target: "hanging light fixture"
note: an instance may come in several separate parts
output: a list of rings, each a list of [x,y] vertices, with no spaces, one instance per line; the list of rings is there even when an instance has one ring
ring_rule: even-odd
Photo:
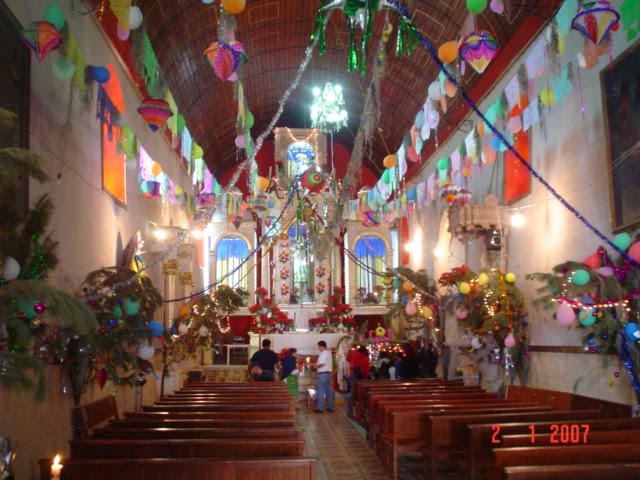
[[[316,128],[331,132],[337,131],[346,126],[348,119],[348,113],[344,108],[345,104],[341,86],[327,82],[323,90],[316,86],[313,91],[314,97],[314,101],[311,107],[311,112],[312,128]]]

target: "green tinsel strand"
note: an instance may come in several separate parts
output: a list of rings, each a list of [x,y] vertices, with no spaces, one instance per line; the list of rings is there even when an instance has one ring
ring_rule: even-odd
[[[353,22],[350,22],[349,29],[349,48],[348,67],[348,71],[351,72],[357,67],[358,63],[358,59],[356,43],[355,34],[355,30]]]
[[[368,38],[363,34],[361,41],[361,46],[362,50],[360,62],[360,72],[362,76],[366,76],[367,72],[368,54],[367,48],[368,46]]]
[[[405,40],[404,36],[405,26],[403,22],[400,22],[400,23],[397,35],[396,50],[396,56],[402,56],[405,48]]]

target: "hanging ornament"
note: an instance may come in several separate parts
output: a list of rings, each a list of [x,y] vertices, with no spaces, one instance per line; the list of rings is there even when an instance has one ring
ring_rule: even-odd
[[[236,71],[240,65],[248,62],[244,47],[241,43],[234,40],[228,42],[214,41],[204,52],[204,54],[214,70],[214,73],[222,80],[228,80]]]
[[[246,0],[222,0],[221,4],[225,11],[230,14],[235,15],[241,13],[244,9],[246,5]]]
[[[36,302],[33,307],[34,311],[38,314],[42,314],[44,313],[46,309],[46,305],[42,302]]]
[[[567,326],[572,324],[576,317],[574,310],[569,304],[561,303],[556,312],[556,320],[563,325]]]
[[[168,103],[164,100],[160,99],[147,98],[143,100],[141,107],[140,105],[137,110],[152,131],[155,132],[164,125],[168,118],[172,116],[173,114]]]
[[[485,30],[478,30],[470,33],[461,39],[458,48],[460,58],[471,65],[477,73],[482,74],[486,69],[490,63],[497,55],[499,50],[499,46],[497,40],[493,37],[491,33]]]
[[[476,14],[482,13],[486,8],[487,6],[487,0],[466,0],[466,4],[467,8],[471,13]]]
[[[21,31],[21,38],[28,48],[32,50],[38,60],[41,61],[53,50],[59,47],[62,43],[63,37],[53,24],[45,21],[37,21],[30,24]]]
[[[617,25],[621,15],[614,9],[608,1],[600,0],[601,1],[590,2],[586,3],[579,8],[577,13],[571,23],[571,28],[581,33],[585,38],[596,46],[599,46],[609,35],[615,25]]]
[[[204,325],[203,325],[199,328],[198,333],[200,337],[205,337],[209,335],[209,329]]]
[[[456,200],[457,202],[460,207],[464,207],[468,203],[472,196],[471,192],[465,189],[459,189],[461,190],[457,193]]]
[[[405,311],[407,315],[412,316],[416,314],[417,312],[417,308],[414,302],[410,301],[411,302],[408,302],[405,308]]]
[[[68,59],[64,58],[56,59],[52,64],[52,71],[55,77],[61,80],[69,80],[74,76],[76,67],[72,61]]]
[[[516,342],[513,332],[510,332],[505,338],[504,342],[504,346],[507,348],[511,348],[515,346]]]
[[[20,265],[13,257],[7,256],[4,257],[4,261],[2,261],[2,257],[0,254],[0,268],[1,266],[0,274],[0,278],[6,281],[10,281],[14,280],[19,277],[20,271]]]
[[[65,17],[62,11],[56,2],[52,1],[48,6],[45,11],[43,15],[43,20],[51,24],[59,31],[63,29],[66,23]]]
[[[313,193],[318,192],[324,188],[325,184],[325,179],[321,171],[320,171],[315,167],[311,167],[303,172],[301,176],[301,185],[308,190]]]
[[[450,63],[456,60],[458,56],[458,42],[454,40],[447,42],[443,43],[438,49],[438,56],[440,60],[444,63]]]
[[[138,351],[138,355],[141,359],[146,360],[151,360],[155,354],[155,350],[153,346],[151,345],[146,341],[144,341],[139,347]]]
[[[440,190],[440,195],[442,199],[446,201],[450,205],[452,205],[456,199],[459,192],[460,188],[453,184],[448,183],[442,186]]]
[[[397,165],[397,159],[396,155],[392,154],[390,154],[385,157],[383,161],[383,164],[385,168],[391,168]]]
[[[136,6],[132,6],[130,9],[128,22],[128,26],[130,30],[134,30],[140,27],[143,21],[143,16],[140,8]]]
[[[99,84],[103,84],[109,81],[111,75],[109,71],[106,67],[102,66],[91,66],[90,68],[93,79]]]

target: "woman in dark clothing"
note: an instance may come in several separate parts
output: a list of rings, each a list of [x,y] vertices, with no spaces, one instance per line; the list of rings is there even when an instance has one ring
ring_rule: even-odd
[[[286,379],[297,367],[297,350],[294,348],[289,348],[287,355],[283,358],[281,363],[282,367],[281,376],[282,374],[282,380]]]
[[[401,362],[401,379],[413,379],[418,377],[419,372],[418,361],[416,351],[412,344],[407,343],[403,345],[404,352],[404,356]]]

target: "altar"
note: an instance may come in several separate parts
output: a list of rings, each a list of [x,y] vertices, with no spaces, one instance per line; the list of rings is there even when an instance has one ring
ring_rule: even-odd
[[[286,332],[281,334],[261,334],[249,333],[249,359],[261,346],[262,340],[267,339],[271,340],[272,348],[274,352],[279,353],[286,348],[296,348],[298,352],[299,357],[316,356],[319,354],[317,344],[320,340],[324,340],[327,344],[327,348],[331,349],[335,347],[341,338],[350,335],[353,339],[354,334],[349,332],[337,333],[296,332]]]

